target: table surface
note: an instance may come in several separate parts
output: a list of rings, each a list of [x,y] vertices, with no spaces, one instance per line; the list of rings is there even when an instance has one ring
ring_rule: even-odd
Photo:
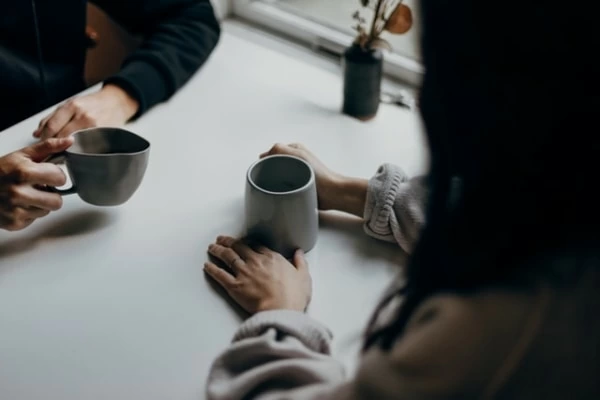
[[[152,143],[149,166],[142,185],[130,201],[121,207],[103,208],[88,205],[75,196],[66,196],[63,208],[20,232],[0,232],[0,398],[14,400],[60,399],[65,400],[112,399],[187,400],[204,398],[205,380],[212,360],[228,343],[243,317],[201,271],[208,245],[219,234],[237,235],[243,227],[243,197],[246,167],[275,142],[304,142],[331,167],[348,175],[369,177],[382,162],[396,162],[410,174],[423,173],[427,164],[420,120],[415,113],[384,104],[375,120],[365,124],[340,114],[341,74],[321,69],[308,59],[289,57],[239,33],[225,30],[220,45],[206,66],[173,98],[128,127]],[[364,235],[360,220],[335,214],[322,215],[318,244],[308,255],[315,288],[309,314],[328,325],[335,336],[333,351],[351,370],[355,366],[362,330],[383,289],[399,271],[405,257],[395,246],[376,241]],[[40,114],[0,134],[1,155],[32,143],[31,133],[40,119]]]

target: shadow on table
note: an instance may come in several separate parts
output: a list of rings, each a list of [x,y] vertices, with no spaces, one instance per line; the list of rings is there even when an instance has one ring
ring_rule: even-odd
[[[403,267],[406,263],[408,259],[408,254],[403,251],[396,243],[390,243],[375,239],[367,235],[364,231],[362,219],[350,215],[338,213],[320,212],[320,228],[323,230],[334,230],[339,234],[346,236],[350,245],[354,251],[361,253],[365,258],[372,259],[382,259],[387,262]]]
[[[114,219],[114,214],[105,210],[87,210],[68,214],[57,220],[49,226],[39,230],[34,234],[26,237],[22,237],[4,242],[0,244],[0,258],[6,257],[33,249],[41,242],[48,239],[69,237],[99,230],[104,228],[111,224]]]
[[[217,282],[205,273],[204,272],[204,277],[207,281],[209,285],[229,306],[238,316],[242,321],[248,318],[250,314],[241,307],[233,300],[222,286]],[[229,271],[229,269],[220,261],[211,256],[207,256],[211,261],[216,264],[221,268]]]
[[[298,109],[298,114],[302,116],[302,108],[311,115],[320,114],[324,116],[331,117],[339,117],[340,113],[340,110],[336,108],[331,108],[326,105],[311,101],[303,101],[294,106]]]

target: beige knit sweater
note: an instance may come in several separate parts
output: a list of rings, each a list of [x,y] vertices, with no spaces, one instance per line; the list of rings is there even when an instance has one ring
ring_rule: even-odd
[[[266,400],[335,399],[343,400],[428,399],[464,399],[487,398],[512,399],[599,399],[600,393],[598,378],[600,371],[597,354],[600,335],[600,305],[598,268],[590,268],[576,284],[558,289],[541,285],[537,290],[520,291],[498,288],[467,296],[439,295],[427,299],[413,314],[404,332],[387,352],[374,346],[363,354],[355,376],[346,376],[341,365],[330,356],[331,334],[325,326],[302,313],[282,310],[257,313],[242,324],[229,347],[214,361],[207,385],[207,398],[219,400],[256,399]],[[365,232],[382,240],[395,241],[406,251],[411,251],[424,220],[423,209],[426,192],[422,179],[410,179],[397,167],[384,164],[370,181],[365,212]],[[385,311],[376,323],[389,324],[385,316],[394,314]],[[398,307],[403,299],[398,298],[388,304],[392,308]]]

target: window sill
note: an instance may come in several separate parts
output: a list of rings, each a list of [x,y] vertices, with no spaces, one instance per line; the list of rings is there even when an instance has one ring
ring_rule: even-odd
[[[229,33],[269,48],[300,60],[304,62],[337,74],[341,77],[342,73],[340,59],[338,55],[326,52],[316,52],[309,47],[304,43],[277,32],[273,32],[264,28],[235,17],[231,15],[223,24],[223,29]],[[402,81],[387,77],[382,80],[382,92],[394,95],[402,93],[412,98],[417,96],[417,87]]]
[[[231,16],[236,19],[243,21],[284,37],[302,44],[313,51],[341,55],[346,47],[352,42],[352,36],[285,11],[272,4],[257,1],[245,0],[234,0]],[[384,72],[389,79],[398,81],[416,88],[420,86],[424,70],[423,66],[416,60],[394,53],[386,53],[384,61]]]

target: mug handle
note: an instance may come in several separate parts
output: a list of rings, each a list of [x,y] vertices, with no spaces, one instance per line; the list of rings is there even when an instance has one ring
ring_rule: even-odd
[[[76,188],[74,184],[70,188],[64,189],[59,189],[55,187],[50,186],[46,186],[45,189],[49,192],[57,193],[64,196],[65,195],[75,194],[77,192]],[[52,163],[56,165],[65,163],[66,157],[66,153],[62,152],[50,156],[42,162]]]

